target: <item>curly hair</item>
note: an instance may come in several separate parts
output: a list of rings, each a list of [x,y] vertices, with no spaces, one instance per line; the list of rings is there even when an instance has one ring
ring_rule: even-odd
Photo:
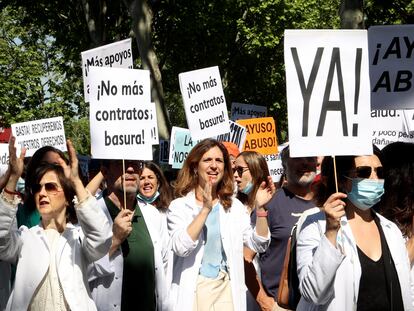
[[[388,145],[383,149],[385,182],[384,183],[384,195],[381,200],[380,211],[385,217],[396,223],[399,228],[405,237],[411,237],[412,233],[412,226],[414,211],[414,143],[395,142]]]
[[[188,155],[181,170],[179,171],[177,179],[174,186],[176,197],[183,197],[198,186],[198,175],[194,173],[203,155],[211,149],[217,147],[221,150],[224,160],[224,174],[222,179],[217,186],[217,191],[220,201],[224,208],[231,208],[233,191],[233,177],[231,164],[229,154],[223,144],[214,139],[209,138],[201,141],[195,146],[193,148]]]
[[[265,158],[260,154],[254,151],[244,151],[237,157],[242,157],[246,163],[249,169],[252,179],[253,188],[251,192],[247,195],[239,191],[237,197],[240,201],[252,208],[253,208],[255,197],[258,189],[263,181],[267,181],[267,176],[270,176],[269,170]]]

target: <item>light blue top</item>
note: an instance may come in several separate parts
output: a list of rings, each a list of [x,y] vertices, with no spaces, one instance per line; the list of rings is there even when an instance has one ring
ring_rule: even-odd
[[[216,278],[218,275],[220,270],[226,270],[226,257],[223,249],[220,230],[219,211],[221,204],[217,203],[212,209],[212,210],[208,216],[203,229],[205,234],[206,240],[200,271],[201,275],[208,278]]]

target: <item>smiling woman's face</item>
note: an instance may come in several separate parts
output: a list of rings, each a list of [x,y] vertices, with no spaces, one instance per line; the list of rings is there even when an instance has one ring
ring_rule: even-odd
[[[144,168],[141,173],[139,179],[139,192],[145,197],[150,198],[155,194],[158,189],[158,180],[156,174],[151,170],[147,168]]]

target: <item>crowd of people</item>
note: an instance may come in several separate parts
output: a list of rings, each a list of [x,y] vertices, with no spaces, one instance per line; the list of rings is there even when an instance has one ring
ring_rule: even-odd
[[[9,144],[9,167],[0,180],[0,310],[115,310],[264,311],[287,310],[277,303],[288,242],[295,225],[297,240],[295,258],[300,298],[293,308],[300,310],[414,310],[414,160],[414,143],[392,143],[381,151],[374,146],[374,155],[292,158],[288,146],[282,150],[281,157],[284,174],[279,184],[273,183],[265,158],[255,151],[239,151],[236,145],[211,139],[203,139],[191,150],[177,176],[172,181],[154,162],[131,160],[103,160],[88,183],[80,175],[76,152],[71,142],[67,143],[67,155],[52,147],[42,147],[30,158],[25,158],[25,149],[17,156],[13,136]]]

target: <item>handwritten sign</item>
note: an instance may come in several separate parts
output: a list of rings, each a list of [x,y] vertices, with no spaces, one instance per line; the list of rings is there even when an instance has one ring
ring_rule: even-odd
[[[228,133],[230,131],[229,126],[229,122],[226,103],[218,67],[211,67],[179,74],[180,88],[184,104],[187,122],[193,138],[198,139],[208,138],[216,135]]]
[[[255,118],[251,119],[237,120],[237,123],[245,127],[247,131],[247,135],[244,147],[244,150],[250,150],[258,152],[263,155],[274,154],[278,152],[277,145],[276,130],[275,121],[271,116],[266,118]]]
[[[26,148],[26,157],[30,157],[39,149],[45,146],[52,146],[62,151],[66,151],[66,141],[63,121],[63,117],[56,117],[54,118],[44,119],[19,123],[11,124],[12,134],[16,139],[15,145],[17,150],[17,154],[19,154],[22,147]]]
[[[266,117],[267,115],[267,108],[268,107],[255,105],[238,103],[233,102],[232,104],[231,111],[231,119],[234,120],[245,119]]]
[[[286,69],[286,75],[288,110],[288,122],[290,146],[290,156],[295,157],[300,157],[324,155],[365,155],[372,154],[370,114],[370,96],[368,64],[367,32],[363,30],[286,30],[284,50]]]
[[[371,86],[371,105],[372,109],[409,109],[414,108],[414,80],[413,75],[414,69],[414,25],[391,25],[387,26],[371,26],[368,31],[369,45],[370,72]]]
[[[94,66],[103,67],[126,68],[133,69],[133,59],[131,45],[131,38],[124,40],[106,45],[82,52],[81,54],[82,60],[82,68],[84,87],[84,94],[85,102],[89,102],[90,85],[89,78],[89,71],[90,67]]]
[[[150,101],[150,82],[149,71],[145,70],[128,69],[97,67],[90,67],[90,83],[91,87],[90,108],[91,148],[92,157],[100,159],[152,160],[152,145],[151,130],[156,126],[156,120],[151,113],[153,108]]]

